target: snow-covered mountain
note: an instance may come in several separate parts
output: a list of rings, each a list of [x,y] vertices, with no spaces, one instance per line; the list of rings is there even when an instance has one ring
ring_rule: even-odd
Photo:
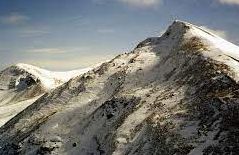
[[[0,73],[0,127],[2,125],[13,117],[18,113],[34,102],[41,96],[45,93],[57,87],[66,82],[71,78],[78,76],[86,72],[92,68],[88,68],[79,70],[77,70],[66,72],[54,72],[45,70],[31,65],[25,64],[17,64],[7,68]]]
[[[201,28],[185,22],[175,21],[161,37],[148,38],[140,43],[132,52],[119,55],[110,61],[105,63],[82,75],[74,78],[44,95],[0,128],[0,154],[40,154],[99,155],[139,155],[143,154],[170,155],[231,154],[239,154],[239,103],[238,83],[239,77],[239,70],[238,47]]]
[[[19,63],[19,64],[15,65],[21,70],[25,70],[26,71],[33,76],[34,79],[39,80],[43,88],[47,90],[50,90],[55,88],[70,80],[70,79],[80,75],[92,69],[91,67],[77,70],[68,71],[64,72],[55,72],[46,70],[32,65]]]

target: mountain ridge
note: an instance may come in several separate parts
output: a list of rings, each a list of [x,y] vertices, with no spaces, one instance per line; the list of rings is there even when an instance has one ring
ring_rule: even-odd
[[[120,155],[125,154],[129,155],[148,154],[162,154],[166,155],[177,154],[196,154],[229,153],[238,154],[238,125],[239,121],[238,104],[238,67],[239,63],[233,59],[236,52],[231,50],[237,49],[229,43],[216,37],[212,38],[196,27],[180,21],[175,21],[161,37],[149,38],[140,43],[132,52],[119,55],[84,74],[70,80],[52,91],[46,93],[35,102],[17,115],[0,128],[0,154],[109,154]],[[225,47],[219,48],[219,43]],[[227,56],[228,52],[233,58]]]

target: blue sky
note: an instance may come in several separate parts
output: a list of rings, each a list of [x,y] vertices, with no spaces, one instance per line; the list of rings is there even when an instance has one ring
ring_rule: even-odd
[[[68,70],[85,67],[109,59],[118,54],[126,51],[130,51],[139,42],[150,36],[158,36],[176,19],[187,21],[213,30],[221,36],[238,45],[239,45],[239,0],[141,0],[10,0],[0,0],[0,69],[15,63],[22,62],[40,66],[52,70]]]

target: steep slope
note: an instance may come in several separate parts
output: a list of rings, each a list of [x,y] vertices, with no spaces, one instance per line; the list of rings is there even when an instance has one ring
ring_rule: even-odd
[[[86,72],[91,68],[66,72],[51,72],[31,65],[25,64],[18,64],[7,68],[0,73],[0,127],[2,125],[13,117],[18,113],[34,102],[41,96],[46,92],[59,86],[67,81],[71,78]]]
[[[204,154],[239,154],[239,135],[238,126],[239,122],[238,89],[238,73],[239,64],[237,55],[239,48],[207,31],[185,22],[175,21],[161,37],[149,38],[139,44],[132,52],[120,55],[83,75],[75,78],[43,96],[0,128],[0,154],[66,154],[99,155],[108,154],[119,155],[160,154],[164,155],[183,154],[197,155]]]

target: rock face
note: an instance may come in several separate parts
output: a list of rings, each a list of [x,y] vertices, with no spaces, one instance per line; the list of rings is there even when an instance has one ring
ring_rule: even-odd
[[[161,37],[149,38],[142,42],[130,53],[122,54],[81,76],[74,78],[52,91],[45,94],[31,105],[0,128],[0,154],[37,154],[104,155],[138,155],[142,154],[183,155],[188,154],[192,155],[209,154],[239,154],[239,100],[238,82],[239,76],[239,67],[238,56],[239,48],[207,31],[185,22],[175,21]]]

